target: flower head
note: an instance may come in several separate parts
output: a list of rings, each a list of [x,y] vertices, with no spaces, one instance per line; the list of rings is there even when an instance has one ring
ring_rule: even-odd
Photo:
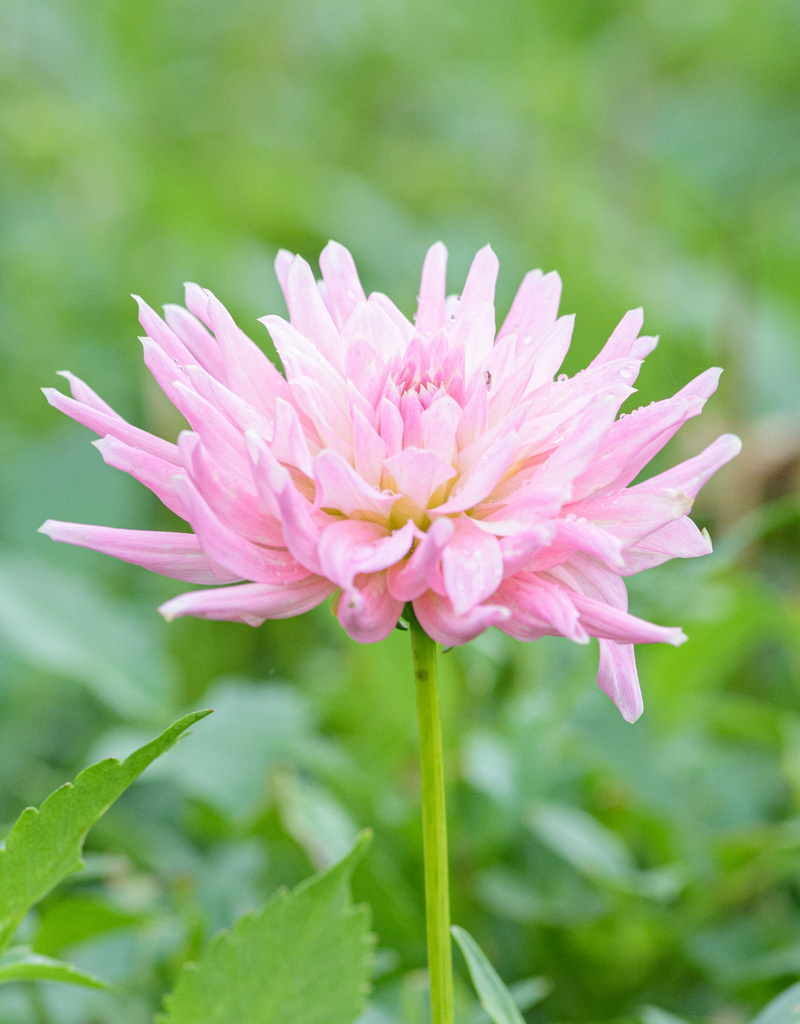
[[[693,459],[642,483],[631,485],[641,470],[715,390],[720,370],[707,370],[671,398],[617,417],[656,338],[640,337],[642,310],[628,312],[589,367],[570,378],[558,372],[570,342],[574,317],[557,315],[561,287],[558,274],[528,273],[499,332],[495,327],[494,290],[499,261],[488,246],[476,255],[460,298],[445,297],[446,249],[438,243],[425,256],[416,317],[410,322],[384,294],[365,296],[349,251],[331,242],[321,254],[321,283],[304,260],[281,251],[275,265],[291,318],[263,317],[284,366],[285,377],[238,327],[212,292],[188,284],[185,307],[166,306],[164,320],[139,299],[146,366],[191,427],[173,444],[127,423],[81,381],[65,372],[73,397],[46,388],[50,403],[102,436],[96,444],[106,462],[136,477],[191,526],[192,532],[149,532],[48,521],[41,529],[54,539],[88,547],[189,583],[211,585],[175,598],[160,608],[168,619],[185,615],[259,623],[304,612],[332,595],[336,616],[352,638],[365,643],[387,637],[409,601],[427,634],[445,645],[462,644],[492,626],[522,641],[557,633],[579,643],[600,638],[599,684],[630,721],[642,711],[632,644],[657,641],[678,644],[686,638],[680,629],[654,625],[628,613],[624,577],[667,560],[709,553],[711,543],[687,516],[699,488],[741,448],[737,438],[726,434]]]

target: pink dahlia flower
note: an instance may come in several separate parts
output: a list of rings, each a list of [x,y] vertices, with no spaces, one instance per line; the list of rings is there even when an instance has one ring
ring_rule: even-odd
[[[66,372],[73,397],[46,388],[48,402],[102,436],[95,443],[107,463],[136,477],[191,527],[192,532],[151,532],[48,521],[41,529],[53,539],[95,549],[167,576],[212,588],[179,595],[159,609],[168,620],[185,615],[258,624],[304,612],[331,596],[340,625],[358,642],[377,642],[392,631],[408,601],[425,632],[443,645],[463,644],[493,625],[520,641],[558,634],[582,644],[597,636],[600,649],[599,685],[629,721],[638,718],[642,705],[632,645],[644,642],[683,643],[682,630],[651,624],[628,613],[624,577],[673,558],[708,554],[710,541],[687,517],[694,498],[707,479],[741,449],[737,437],[723,435],[698,456],[634,486],[632,480],[715,390],[720,370],[707,370],[671,398],[617,417],[656,338],[640,337],[642,310],[627,313],[591,365],[571,378],[557,374],[569,346],[574,317],[557,315],[561,286],[558,274],[527,274],[499,331],[495,327],[494,292],[499,262],[489,246],[477,253],[460,298],[445,296],[446,248],[436,243],[425,256],[416,317],[409,321],[384,294],[365,295],[349,251],[331,242],[321,254],[322,281],[317,283],[307,261],[281,251],[275,265],[291,318],[263,317],[286,370],[284,376],[239,328],[214,294],[190,283],[185,306],[166,306],[164,320],[139,299],[145,362],[168,397],[190,424],[174,444],[127,423],[83,382]]]

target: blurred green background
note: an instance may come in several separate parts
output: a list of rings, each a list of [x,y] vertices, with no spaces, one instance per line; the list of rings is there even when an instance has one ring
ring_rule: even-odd
[[[501,258],[500,314],[529,267],[560,270],[566,310],[579,314],[567,371],[586,364],[627,308],[645,305],[645,330],[663,337],[641,376],[636,405],[672,393],[709,364],[727,371],[704,416],[686,426],[658,466],[693,453],[725,429],[741,433],[746,451],[705,490],[694,512],[717,542],[710,559],[664,566],[631,581],[632,610],[689,632],[682,649],[638,649],[646,715],[630,727],[595,688],[596,652],[555,640],[520,646],[494,633],[443,658],[455,920],[473,933],[509,983],[544,974],[553,991],[526,1012],[529,1022],[688,1021],[735,1024],[800,975],[800,634],[798,465],[800,458],[800,7],[796,1],[550,0],[426,3],[415,0],[227,0],[5,0],[0,7],[0,487],[0,827],[105,752],[123,754],[188,708],[218,708],[91,833],[89,868],[46,900],[25,933],[41,952],[67,955],[117,984],[112,995],[59,988],[0,990],[1,1024],[145,1024],[182,963],[234,917],[339,855],[360,826],[375,827],[375,846],[355,880],[356,896],[372,903],[381,952],[370,1024],[422,1024],[424,955],[415,721],[406,636],[369,648],[351,644],[327,611],[259,628],[184,620],[164,626],[154,608],[183,586],[35,534],[45,517],[169,530],[172,517],[138,484],[103,465],[88,432],[50,409],[38,391],[69,367],[134,422],[173,437],[180,425],[142,366],[132,291],[154,304],[180,300],[186,278],[213,288],[256,340],[267,339],[255,317],[285,308],[270,267],[279,246],[314,258],[330,236],[352,249],[367,288],[389,292],[410,313],[425,247],[440,237],[451,250],[450,290],[459,290],[473,252],[489,240]],[[463,1020],[474,1019],[462,973]]]

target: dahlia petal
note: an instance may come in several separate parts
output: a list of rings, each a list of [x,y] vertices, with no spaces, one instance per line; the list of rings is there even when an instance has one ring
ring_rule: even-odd
[[[671,488],[652,492],[629,488],[598,497],[588,498],[564,509],[569,517],[577,514],[629,544],[638,541],[669,523],[684,516],[691,508],[693,499],[681,491]]]
[[[314,425],[321,441],[321,446],[335,449],[341,455],[350,458],[352,454],[352,426],[348,412],[337,399],[336,393],[309,376],[297,376],[290,383],[291,394],[295,404],[305,413]]]
[[[425,337],[430,337],[445,325],[446,272],[448,253],[443,243],[438,242],[429,248],[424,260],[415,322],[416,330]]]
[[[613,426],[618,405],[616,397],[602,394],[586,409],[575,423],[570,433],[555,449],[528,485],[529,489],[537,489],[542,486],[551,488],[562,486],[571,491],[572,482],[592,467],[596,456]]]
[[[520,639],[533,639],[543,631],[560,635],[580,644],[588,643],[589,637],[581,623],[579,613],[572,599],[573,595],[563,587],[551,581],[527,573],[504,581],[497,593],[496,600],[509,610],[510,616],[506,624],[499,628]]]
[[[76,401],[93,408],[117,420],[124,422],[120,415],[82,380],[67,370],[56,373],[68,381],[72,396]]]
[[[240,579],[238,575],[212,563],[194,534],[123,529],[47,520],[38,530],[53,540],[91,549],[142,567],[160,575],[195,584],[215,584],[231,582]]]
[[[357,304],[350,316],[342,332],[342,340],[348,351],[357,339],[368,342],[371,348],[384,360],[388,360],[404,351],[408,337],[373,294],[366,302]]]
[[[553,539],[555,531],[552,524],[538,524],[532,527],[525,528],[513,534],[501,537],[499,542],[503,561],[503,576],[507,577],[527,568],[534,558],[542,551],[548,549]]]
[[[396,564],[387,571],[387,585],[390,592],[395,598],[404,602],[418,598],[432,586],[432,574],[439,564],[443,552],[454,533],[454,519],[440,519],[433,523],[424,534],[406,562]]]
[[[736,435],[727,434],[721,436],[696,457],[687,460],[667,471],[649,479],[631,489],[632,492],[651,492],[665,488],[673,488],[678,489],[694,499],[699,491],[716,471],[741,452],[742,442]]]
[[[663,527],[645,538],[641,542],[625,549],[621,573],[626,576],[651,568],[673,558],[686,558],[703,556],[712,553],[711,540],[706,530],[701,530],[686,516]]]
[[[626,313],[611,335],[601,351],[590,364],[590,368],[612,360],[629,357],[632,353],[644,321],[644,310],[640,307]]]
[[[127,444],[177,465],[180,463],[177,446],[130,424],[116,414],[112,415],[98,408],[87,405],[73,399],[52,388],[41,389],[49,404],[99,435],[104,436],[109,435]]]
[[[368,298],[368,303],[374,303],[380,307],[397,329],[402,337],[403,351],[415,335],[415,327],[385,294],[378,292],[372,292]]]
[[[457,646],[468,642],[476,637],[492,626],[499,626],[511,617],[509,610],[499,605],[480,605],[472,608],[469,612],[458,614],[454,611],[448,598],[428,591],[413,601],[414,612],[422,628],[433,640],[446,646]]]
[[[453,345],[464,353],[465,363],[465,377],[468,382],[473,375],[483,364],[491,352],[494,344],[495,324],[494,306],[488,302],[481,305],[472,307],[457,319],[453,335]]]
[[[271,416],[276,397],[287,397],[287,385],[285,380],[260,348],[237,326],[228,310],[211,292],[207,291],[210,323],[220,349],[225,369],[224,383],[245,401],[260,409],[264,414]]]
[[[187,364],[193,361],[191,353],[178,336],[150,306],[139,295],[132,295],[139,307],[139,320],[147,335],[155,345],[163,351],[169,358],[181,364]]]
[[[246,489],[250,484],[251,476],[245,450],[243,435],[213,404],[182,382],[177,382],[174,387],[177,397],[178,407],[185,417],[194,432],[198,434],[206,450],[222,471],[234,477],[239,484]]]
[[[477,385],[473,387],[459,419],[456,437],[459,449],[463,450],[467,448],[485,433],[489,420],[489,411],[490,407],[489,396],[485,383],[478,381]]]
[[[562,564],[579,552],[593,556],[618,570],[623,566],[623,543],[620,539],[594,523],[578,519],[574,520],[558,519],[552,523],[553,531],[553,539],[549,546],[532,559],[528,567],[533,571],[543,571]]]
[[[281,548],[285,546],[279,522],[275,517],[267,514],[260,508],[254,485],[247,489],[242,488],[232,476],[220,473],[217,466],[205,450],[199,436],[183,431],[179,437],[179,446],[185,467],[191,479],[216,517],[232,530],[247,540],[267,546]]]
[[[556,373],[561,366],[566,356],[570,346],[575,320],[575,315],[567,315],[559,318],[549,332],[542,338],[537,350],[533,364],[533,370],[525,389],[525,393],[529,393],[547,382],[552,381]]]
[[[189,385],[203,398],[223,414],[238,431],[254,430],[268,440],[272,438],[274,431],[274,418],[265,416],[259,409],[244,401],[227,386],[199,365],[188,365],[185,370]]]
[[[289,551],[296,560],[311,572],[322,575],[318,554],[318,543],[322,530],[329,520],[327,516],[312,507],[306,498],[302,496],[294,485],[287,470],[280,465],[261,439],[253,435],[248,435],[246,440],[253,468],[253,476],[260,495],[266,506],[280,519],[283,537]]]
[[[345,247],[331,240],[323,250],[319,260],[321,272],[326,287],[331,310],[337,326],[341,331],[358,302],[365,302],[366,297],[360,281],[352,255]]]
[[[155,380],[170,402],[181,412],[182,394],[176,390],[176,386],[182,378],[186,379],[186,369],[184,364],[177,364],[166,353],[163,348],[158,345],[149,337],[141,337],[140,341],[143,347],[143,355],[145,364]]]
[[[456,433],[462,414],[462,410],[458,403],[447,395],[442,396],[422,412],[421,421],[422,444],[425,448],[434,452],[447,462],[453,463],[457,455]]]
[[[275,408],[275,428],[271,448],[273,455],[281,462],[295,467],[310,478],[313,474],[313,460],[309,446],[296,411],[288,402],[278,399]]]
[[[597,682],[599,687],[615,704],[626,721],[632,723],[639,718],[643,710],[643,703],[636,665],[634,648],[632,644],[618,644],[602,638],[599,642],[600,654]]]
[[[356,410],[353,416],[353,453],[356,472],[369,484],[373,486],[380,486],[383,464],[387,454],[387,446],[378,433],[368,421],[360,410]]]
[[[627,485],[673,436],[684,422],[700,413],[706,400],[716,388],[721,370],[712,368],[699,376],[673,397],[640,409],[614,423],[595,461],[575,482],[574,497],[580,498],[599,490],[618,490]]]
[[[350,517],[355,513],[368,513],[387,518],[397,498],[397,494],[386,494],[377,490],[360,477],[349,463],[335,451],[329,449],[323,451],[314,459],[313,470],[317,487],[316,508],[332,508]]]
[[[308,570],[293,559],[287,550],[262,547],[251,542],[240,536],[222,522],[214,513],[195,485],[186,477],[179,477],[177,484],[190,523],[200,542],[202,548],[212,560],[241,578],[263,583],[281,584],[295,582],[308,576]]]
[[[466,516],[454,520],[454,533],[442,555],[442,570],[445,589],[456,614],[464,614],[489,597],[500,585],[503,575],[503,562],[500,544],[496,537],[478,527]]]
[[[402,417],[398,407],[384,397],[380,403],[378,411],[379,419],[379,433],[386,446],[388,455],[393,456],[401,452],[404,426]]]
[[[345,590],[352,588],[355,577],[360,574],[381,572],[403,559],[408,552],[414,540],[414,524],[409,520],[402,529],[391,532],[385,527],[368,521],[342,520],[329,524],[321,534],[318,547],[319,559],[325,576],[332,580]]]
[[[287,292],[286,297],[292,325],[304,336],[311,339],[325,359],[335,366],[340,366],[340,355],[337,330],[332,318],[322,299],[309,264],[299,256],[296,256],[289,267],[287,278]]]
[[[394,629],[403,610],[403,603],[392,597],[387,588],[385,572],[358,577],[355,585],[342,593],[338,603],[337,616],[340,623],[354,640],[361,643],[374,643],[386,638]]]
[[[147,487],[172,511],[182,518],[186,518],[182,502],[175,487],[174,478],[177,468],[175,464],[127,444],[109,435],[93,442],[106,464],[129,474]]]
[[[410,446],[384,460],[384,467],[394,483],[394,490],[409,497],[421,509],[425,509],[431,497],[438,488],[456,475],[456,471],[452,465],[434,452]]]
[[[517,440],[516,433],[510,432],[503,435],[489,448],[480,457],[457,481],[447,501],[436,507],[434,511],[439,515],[465,511],[477,505],[489,496],[506,473],[513,458]]]
[[[318,605],[336,589],[330,581],[312,576],[305,580],[293,583],[276,585],[249,583],[203,591],[190,592],[172,599],[160,606],[159,611],[168,622],[187,615],[214,620],[238,621],[253,626],[259,626],[267,619],[282,619],[305,613]]]
[[[185,295],[184,299],[186,308],[205,326],[210,329],[212,327],[209,309],[208,292],[197,284],[192,282],[185,282]]]
[[[494,305],[495,289],[499,268],[499,260],[489,244],[478,251],[470,267],[455,318],[459,321],[481,308],[490,307],[492,311],[492,342],[494,334]]]
[[[508,314],[497,335],[498,341],[509,334],[517,334],[518,351],[534,351],[539,341],[555,324],[561,295],[561,279],[555,271],[544,276],[540,270],[534,270],[526,275],[513,301]]]
[[[288,279],[289,269],[296,255],[284,249],[280,249],[276,255],[274,263],[275,273],[282,291],[288,307]]]
[[[665,627],[654,624],[597,600],[578,593],[573,593],[569,595],[580,615],[581,623],[590,635],[623,644],[638,643],[667,643],[677,647],[688,639],[680,627]]]
[[[164,305],[165,320],[173,332],[178,336],[194,358],[201,366],[218,379],[224,377],[224,366],[219,346],[215,338],[201,322],[184,307],[174,304]]]

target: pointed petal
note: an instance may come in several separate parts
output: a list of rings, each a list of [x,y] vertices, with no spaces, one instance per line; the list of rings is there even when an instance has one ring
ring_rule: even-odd
[[[186,615],[205,619],[243,622],[252,626],[259,626],[267,619],[283,619],[302,614],[318,605],[335,590],[335,586],[327,580],[312,576],[300,582],[278,585],[247,583],[241,585],[187,593],[172,599],[158,609],[168,622]]]
[[[439,515],[465,511],[488,499],[509,468],[513,458],[517,442],[517,435],[514,431],[503,435],[479,457],[467,472],[459,478],[446,502],[432,510]]]
[[[297,255],[289,268],[287,279],[287,304],[289,308],[291,323],[302,335],[311,340],[326,360],[335,366],[341,366],[341,355],[337,330],[332,318],[322,299],[309,264]]]
[[[699,491],[716,471],[740,453],[743,443],[736,435],[728,434],[721,436],[697,456],[683,462],[669,470],[647,480],[631,489],[631,491],[651,493],[663,489],[675,488],[687,494],[693,500]]]
[[[267,546],[281,548],[285,546],[280,524],[276,518],[264,512],[259,506],[259,501],[254,489],[243,489],[232,476],[221,473],[217,465],[205,450],[198,435],[183,431],[179,438],[179,448],[188,474],[216,517],[236,533],[249,541]]]
[[[179,305],[167,304],[164,308],[165,319],[169,327],[181,340],[190,353],[201,366],[218,379],[223,379],[225,375],[224,365],[219,347],[215,338],[199,320],[185,308]]]
[[[448,253],[443,243],[438,242],[429,248],[424,261],[415,323],[416,329],[424,337],[429,337],[445,325],[446,270]]]
[[[251,542],[240,536],[222,522],[213,512],[194,484],[187,477],[178,478],[177,485],[191,525],[203,549],[213,561],[225,567],[240,578],[263,583],[281,584],[295,582],[308,576],[308,570],[293,559],[287,550],[262,547]]]
[[[120,529],[48,520],[38,530],[55,540],[94,550],[145,568],[160,575],[195,584],[217,584],[239,580],[239,576],[211,563],[194,534]]]
[[[253,467],[253,477],[260,495],[267,509],[279,518],[286,547],[296,560],[314,574],[322,575],[317,548],[321,532],[331,519],[313,508],[309,501],[297,490],[288,471],[278,463],[274,456],[261,439],[249,433],[246,438],[249,456]]]
[[[641,307],[627,312],[617,326],[600,352],[589,365],[593,367],[615,359],[626,358],[631,356],[644,320],[643,310]]]
[[[624,554],[622,574],[627,576],[661,564],[669,559],[697,557],[712,553],[712,543],[706,530],[701,531],[688,517],[684,517],[663,527],[627,549]]]
[[[490,245],[485,245],[476,255],[471,265],[456,314],[456,320],[462,319],[481,307],[490,306],[492,311],[492,336],[494,336],[494,305],[495,289],[499,268],[499,260]]]
[[[99,409],[74,400],[51,388],[41,389],[49,404],[101,436],[110,435],[134,447],[177,465],[180,463],[177,446],[133,426],[115,414],[113,416]]]
[[[358,302],[364,302],[366,297],[360,282],[353,257],[345,247],[331,240],[320,254],[320,267],[327,291],[329,301],[337,327],[341,331]]]
[[[561,279],[555,271],[543,276],[541,270],[534,270],[526,275],[512,303],[511,309],[497,336],[498,341],[509,334],[516,333],[520,350],[534,351],[539,341],[555,325],[561,294]]]
[[[632,644],[617,644],[612,641],[599,640],[600,656],[597,681],[599,687],[615,704],[627,722],[635,722],[643,712],[643,703],[636,665],[634,648]]]
[[[174,477],[178,469],[175,464],[124,443],[109,435],[93,442],[106,464],[129,474],[147,487],[172,511],[182,518],[186,518],[182,503],[174,483]]]

